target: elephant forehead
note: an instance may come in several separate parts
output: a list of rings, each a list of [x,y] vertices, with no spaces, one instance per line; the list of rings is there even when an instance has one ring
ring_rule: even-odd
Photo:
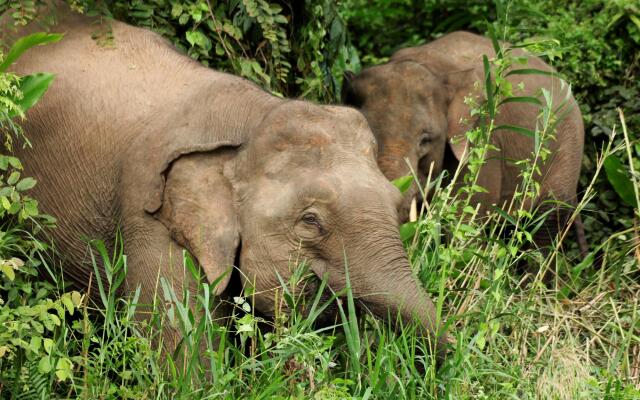
[[[281,131],[272,141],[273,150],[284,151],[294,148],[299,149],[324,148],[336,142],[335,138],[324,132],[312,131],[303,129],[302,131]]]
[[[301,191],[300,196],[304,202],[311,203],[311,202],[330,203],[337,200],[339,192],[336,182],[328,177],[322,176],[309,182],[309,184]]]
[[[299,101],[290,101],[278,107],[265,119],[261,139],[269,149],[273,149],[277,151],[285,151],[292,148],[322,148],[337,144],[343,146],[347,145],[359,147],[371,146],[374,139],[372,134],[363,115],[356,110],[347,107],[329,106],[321,106]]]
[[[320,165],[303,165],[291,163],[278,165],[281,168],[273,168],[274,164],[268,169],[257,175],[253,188],[260,192],[262,197],[274,199],[274,193],[278,193],[278,197],[283,196],[287,197],[293,195],[299,200],[306,202],[317,201],[323,203],[328,203],[336,200],[345,192],[365,190],[376,190],[388,183],[378,171],[375,162],[364,164],[355,160],[346,158],[330,164]]]
[[[348,137],[334,137],[326,133],[314,133],[307,135],[280,135],[276,138],[251,147],[247,154],[255,166],[267,174],[275,174],[285,171],[292,171],[308,168],[314,170],[317,175],[334,164],[348,162],[358,164],[375,162],[377,144],[372,134]]]
[[[253,189],[256,193],[251,204],[255,212],[250,215],[262,215],[268,217],[279,217],[289,214],[293,205],[292,202],[296,197],[297,192],[299,191],[294,182],[289,182],[264,178],[258,181]]]
[[[297,177],[287,179],[280,176],[264,176],[252,183],[250,196],[251,200],[248,204],[252,211],[248,214],[253,218],[257,215],[267,218],[264,222],[270,219],[288,218],[308,206],[315,204],[332,204],[339,200],[339,194],[337,182],[321,178],[313,178],[313,171],[298,171]]]
[[[407,61],[393,62],[369,68],[363,71],[356,79],[353,85],[363,98],[365,104],[378,103],[388,107],[395,105],[406,107],[417,101],[423,101],[430,96],[443,97],[445,88],[442,79],[436,76],[426,68],[415,62]]]

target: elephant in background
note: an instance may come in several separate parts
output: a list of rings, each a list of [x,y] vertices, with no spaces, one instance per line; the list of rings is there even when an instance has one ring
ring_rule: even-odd
[[[483,82],[484,73],[482,56],[495,57],[495,51],[489,39],[467,32],[453,32],[423,46],[402,49],[396,52],[387,63],[365,69],[357,76],[352,73],[346,73],[343,90],[343,102],[359,109],[365,116],[378,142],[378,163],[385,176],[391,180],[410,174],[413,169],[423,185],[432,165],[434,179],[444,170],[455,171],[467,145],[464,133],[478,123],[478,116],[470,115],[470,107],[465,104],[465,96],[481,96],[484,88],[475,86],[476,82]],[[540,173],[535,176],[541,187],[539,198],[524,207],[530,210],[549,198],[575,205],[584,141],[584,128],[580,110],[568,88],[554,75],[510,75],[515,96],[536,96],[541,87],[551,91],[554,108],[568,97],[567,113],[557,126],[556,139],[548,141],[549,159],[540,166]],[[488,191],[474,195],[471,202],[479,205],[483,213],[493,205],[501,207],[509,204],[521,179],[521,168],[512,161],[528,159],[534,151],[534,138],[509,130],[497,130],[492,135],[492,144],[500,150],[490,152],[479,174],[478,183]],[[514,125],[534,130],[540,109],[534,104],[512,102],[501,105],[494,125]],[[562,210],[549,215],[545,229],[541,229],[535,238],[538,245],[548,245],[551,239],[565,223],[569,212]],[[520,50],[514,50],[514,55],[527,57],[529,64],[525,67],[554,72],[551,68],[540,59]],[[416,184],[406,193],[400,219],[407,220],[412,199],[419,194]],[[578,235],[584,249],[586,247],[583,233]],[[521,81],[524,85],[523,91],[517,88]]]
[[[320,105],[274,97],[244,79],[211,70],[179,53],[157,34],[115,21],[104,21],[75,14],[62,4],[58,4],[57,24],[51,30],[66,33],[62,42],[29,50],[14,68],[20,74],[47,71],[57,75],[47,95],[29,112],[23,129],[34,147],[17,151],[27,171],[39,181],[33,193],[44,211],[58,218],[58,228],[50,232],[64,261],[65,277],[86,288],[92,272],[83,238],[101,239],[113,248],[116,229],[120,225],[129,267],[124,290],[141,287],[141,303],[152,304],[158,276],[165,278],[177,290],[194,290],[196,284],[183,275],[182,250],[187,249],[197,260],[208,282],[220,281],[215,294],[233,297],[231,279],[255,287],[255,309],[267,317],[274,314],[274,289],[280,286],[278,275],[286,281],[292,274],[291,260],[304,259],[317,280],[307,291],[311,292],[325,276],[331,289],[337,292],[346,287],[345,258],[348,263],[352,292],[359,304],[381,317],[400,315],[405,323],[417,319],[439,356],[444,355],[446,340],[437,322],[435,307],[412,272],[398,232],[397,211],[402,196],[380,171],[375,161],[375,140],[363,116],[352,108]],[[91,36],[101,24],[110,24],[115,46],[101,47]],[[17,33],[22,35],[39,30],[36,21]],[[165,342],[177,344],[176,332],[165,332]],[[321,318],[333,320],[336,309],[329,307]],[[242,271],[239,277],[227,273],[232,265]]]

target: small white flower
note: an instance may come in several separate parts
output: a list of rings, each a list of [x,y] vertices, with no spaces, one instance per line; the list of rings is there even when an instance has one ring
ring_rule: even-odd
[[[544,325],[540,327],[536,330],[536,333],[541,334],[539,333],[543,333],[549,329],[549,325]]]
[[[11,261],[14,267],[14,269],[17,269],[23,266],[24,266],[24,261],[18,258],[14,257],[9,261]]]

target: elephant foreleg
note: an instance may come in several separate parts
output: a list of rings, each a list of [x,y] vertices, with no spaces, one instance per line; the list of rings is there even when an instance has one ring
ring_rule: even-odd
[[[140,295],[137,306],[136,316],[137,320],[153,320],[157,318],[161,323],[162,332],[161,343],[162,347],[172,353],[177,349],[180,343],[184,338],[186,321],[180,321],[185,316],[177,309],[184,305],[186,309],[195,314],[199,283],[184,265],[183,256],[184,249],[172,240],[167,230],[160,222],[149,216],[124,227],[125,251],[127,255],[128,271],[125,282],[127,292],[131,293],[140,287]],[[199,321],[202,316],[196,315],[195,321]],[[185,304],[185,297],[189,299]]]

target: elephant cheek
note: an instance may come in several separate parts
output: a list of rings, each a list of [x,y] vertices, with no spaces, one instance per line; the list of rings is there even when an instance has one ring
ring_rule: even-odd
[[[408,158],[412,168],[416,169],[415,160],[411,153],[411,150],[407,142],[403,140],[395,140],[391,141],[385,141],[382,147],[377,161],[380,168],[383,173],[390,181],[406,175],[410,172],[407,162],[404,158]]]
[[[275,290],[279,285],[276,273],[276,269],[273,264],[265,261],[268,260],[268,253],[261,252],[262,246],[255,248],[249,243],[243,242],[240,257],[240,273],[242,285],[244,293],[253,304],[255,309],[266,316],[270,317],[275,314],[274,296]]]

